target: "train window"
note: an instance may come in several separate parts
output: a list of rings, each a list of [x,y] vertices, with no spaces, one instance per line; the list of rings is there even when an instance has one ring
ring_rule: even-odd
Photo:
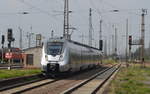
[[[47,48],[47,54],[51,55],[55,55],[53,56],[61,54],[62,48],[62,43],[48,43]]]

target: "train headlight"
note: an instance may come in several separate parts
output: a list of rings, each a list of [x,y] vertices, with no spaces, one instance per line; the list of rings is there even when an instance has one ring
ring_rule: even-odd
[[[45,57],[46,61],[48,61],[48,56],[46,54]]]
[[[60,55],[60,59],[59,57],[60,61],[63,61],[63,55]]]

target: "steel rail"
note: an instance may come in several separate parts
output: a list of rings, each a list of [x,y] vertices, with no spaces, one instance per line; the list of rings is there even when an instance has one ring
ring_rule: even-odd
[[[67,90],[66,90],[60,94],[71,94],[72,93],[83,86],[84,85],[95,79],[97,77],[105,73],[113,68],[117,66],[117,65],[115,65],[111,67],[103,70],[104,71],[101,71],[98,73],[89,78],[90,79],[85,80],[78,84],[72,87]],[[109,76],[109,77],[106,78],[97,88],[92,91],[92,94],[94,94],[98,91],[101,86],[103,86],[104,83],[107,82],[107,81],[112,75],[119,67],[121,65],[118,65],[119,66],[115,69],[114,70]]]
[[[44,80],[39,81],[32,83],[28,84],[17,87],[12,88],[1,92],[3,94],[11,93],[12,94],[18,94],[31,90],[45,85],[56,82],[57,81],[59,80],[57,79],[46,79]]]
[[[32,87],[28,87],[26,88],[13,93],[11,94],[20,94],[27,91],[40,87],[45,85],[53,83],[59,80],[51,80],[51,81],[37,85]]]
[[[35,75],[25,76],[21,77],[13,78],[8,79],[0,80],[0,92],[6,90],[17,87],[32,83],[40,81],[46,79],[46,78],[41,75],[43,74],[37,74]],[[36,79],[37,80],[32,80],[32,79]],[[26,81],[29,80],[31,81]]]
[[[64,80],[62,79],[68,78],[68,76],[66,77],[67,76],[62,76],[62,78],[58,78],[47,83],[42,84],[31,87],[23,89],[13,93],[11,94],[19,94],[24,92],[29,91],[33,89],[35,89],[42,86],[49,84],[51,84],[57,81]],[[72,77],[81,73],[82,72],[77,72],[77,74],[75,74],[71,75],[71,78]],[[85,71],[81,71],[84,72],[88,70],[83,70]],[[69,76],[69,77],[70,77],[70,76]]]
[[[110,73],[110,74],[103,82],[99,84],[97,88],[94,88],[96,89],[92,91],[92,94],[96,94],[96,92],[98,92],[103,85],[110,79],[115,72],[119,69],[121,65],[118,65],[118,67],[113,69],[112,68],[112,73]]]

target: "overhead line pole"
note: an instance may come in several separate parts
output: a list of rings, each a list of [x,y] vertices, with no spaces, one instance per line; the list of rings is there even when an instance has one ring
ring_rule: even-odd
[[[22,38],[22,30],[19,26],[20,36],[19,44],[21,51],[23,47],[22,46],[22,41],[23,43]]]
[[[117,55],[117,28],[115,26],[115,55]]]
[[[90,7],[89,12],[89,46],[92,46],[92,9]]]
[[[128,18],[126,21],[126,66],[128,66]]]
[[[115,52],[114,47],[114,35],[112,35],[112,54],[116,53]]]
[[[70,38],[69,37],[69,2],[70,1],[66,0],[64,2],[64,28],[63,37],[66,39]]]
[[[101,50],[103,50],[103,46],[102,35],[102,20],[100,20],[100,26],[99,39],[99,50],[103,51]]]
[[[141,46],[142,44],[141,49],[141,61],[144,66],[144,55],[145,41],[145,15],[147,14],[147,10],[146,9],[142,9],[142,14],[141,15],[142,19],[141,28]]]
[[[108,55],[111,55],[111,36],[109,34],[110,37],[108,41],[108,45],[109,53]]]
[[[104,51],[106,58],[107,56],[107,36],[105,40],[105,44],[104,49],[105,47]]]
[[[100,20],[100,29],[99,40],[102,40],[102,20]]]

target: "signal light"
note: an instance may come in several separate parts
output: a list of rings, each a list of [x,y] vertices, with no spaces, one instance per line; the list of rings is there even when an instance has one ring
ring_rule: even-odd
[[[132,45],[132,36],[129,36],[129,45]]]
[[[102,52],[103,48],[103,40],[99,40],[99,50],[101,50]]]
[[[5,36],[3,35],[2,34],[2,39],[1,44],[4,44],[5,40]]]
[[[12,29],[8,29],[7,36],[8,41],[11,42],[13,38]]]

